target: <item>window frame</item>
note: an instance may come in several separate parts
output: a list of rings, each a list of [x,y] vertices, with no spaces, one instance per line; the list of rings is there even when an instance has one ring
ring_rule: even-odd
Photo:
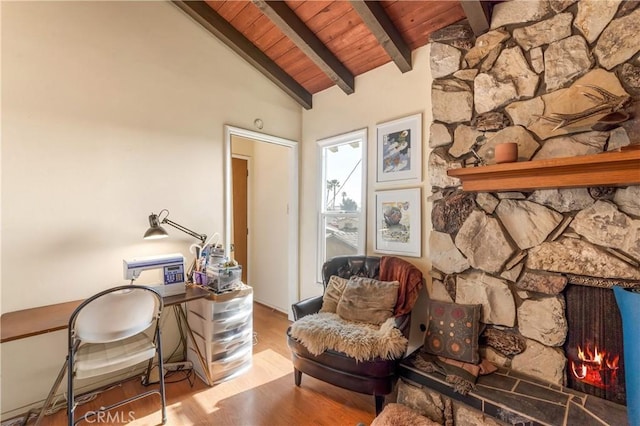
[[[318,160],[317,175],[317,236],[316,269],[316,279],[317,283],[322,283],[322,266],[326,260],[326,243],[325,222],[328,217],[340,216],[357,217],[359,221],[359,228],[357,254],[364,255],[366,251],[366,240],[367,228],[366,223],[367,213],[367,164],[368,128],[363,128],[358,130],[323,139],[317,141],[317,156]],[[354,201],[359,202],[360,212],[351,213],[337,212],[329,212],[325,211],[325,204],[324,200],[327,180],[325,158],[325,150],[332,146],[342,145],[358,141],[361,145],[361,199]]]

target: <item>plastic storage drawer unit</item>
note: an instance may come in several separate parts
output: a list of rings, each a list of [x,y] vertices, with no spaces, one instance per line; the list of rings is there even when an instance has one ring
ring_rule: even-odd
[[[203,371],[200,363],[194,363],[194,369],[197,375],[210,386],[232,379],[249,370],[252,364],[252,352],[250,348],[248,351],[240,353],[238,356],[207,363],[206,364],[207,372]],[[197,356],[193,347],[189,347],[188,357],[192,358]]]
[[[250,368],[252,359],[253,336],[252,317],[253,300],[251,287],[245,286],[242,289],[224,294],[213,294],[207,299],[198,299],[187,303],[187,321],[192,332],[189,337],[187,357],[193,363],[196,374],[206,383],[211,386],[238,376]]]
[[[188,317],[189,326],[194,332],[209,340],[213,340],[225,337],[230,332],[239,332],[246,329],[247,325],[252,322],[252,311],[241,311],[225,318],[213,320],[207,320],[192,312],[189,312]]]
[[[238,291],[221,294],[212,294],[211,298],[193,300],[187,303],[187,307],[189,311],[195,313],[206,320],[219,319],[226,316],[233,315],[241,311],[252,311],[252,290],[250,286]]]

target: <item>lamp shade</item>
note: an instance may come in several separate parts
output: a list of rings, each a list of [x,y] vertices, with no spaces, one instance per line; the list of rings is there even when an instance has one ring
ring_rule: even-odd
[[[158,220],[158,216],[152,213],[149,217],[149,222],[150,226],[148,230],[144,233],[144,239],[157,239],[169,237],[167,231],[160,225]]]

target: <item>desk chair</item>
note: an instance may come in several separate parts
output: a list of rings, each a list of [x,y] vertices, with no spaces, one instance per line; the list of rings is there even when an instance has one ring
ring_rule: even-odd
[[[99,411],[90,411],[76,421],[74,417],[76,406],[74,384],[75,380],[89,378],[107,374],[131,367],[148,360],[145,383],[149,384],[149,376],[153,361],[157,354],[159,371],[164,372],[163,363],[161,336],[159,320],[163,305],[163,300],[159,293],[148,287],[133,285],[113,287],[86,299],[72,314],[69,323],[67,360],[41,412],[40,419],[61,382],[66,370],[68,383],[67,409],[69,426],[96,415]],[[105,407],[101,411],[108,411],[153,394],[159,394],[162,408],[162,424],[166,423],[165,390],[163,374],[159,374],[159,389],[150,390]],[[152,339],[146,332],[153,328],[154,334]]]

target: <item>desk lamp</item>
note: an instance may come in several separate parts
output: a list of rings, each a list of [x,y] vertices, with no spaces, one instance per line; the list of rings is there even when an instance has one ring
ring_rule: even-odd
[[[179,224],[168,219],[169,211],[166,209],[162,209],[158,215],[153,213],[148,217],[150,228],[145,232],[144,237],[146,239],[159,239],[168,237],[168,233],[160,224],[167,224],[179,230],[200,240],[203,245],[207,239],[207,235],[197,233]],[[166,211],[164,218],[160,220],[160,216]]]
[[[193,244],[189,247],[189,251],[197,257],[199,257],[207,245],[212,244],[215,246],[219,245],[220,236],[217,232],[208,238],[206,234],[200,234],[168,219],[169,211],[166,209],[162,209],[158,215],[153,213],[148,217],[150,228],[144,233],[144,239],[159,239],[168,237],[168,233],[160,224],[167,224],[174,227],[179,230],[200,240],[200,244]],[[161,220],[160,216],[166,212],[166,215]]]

